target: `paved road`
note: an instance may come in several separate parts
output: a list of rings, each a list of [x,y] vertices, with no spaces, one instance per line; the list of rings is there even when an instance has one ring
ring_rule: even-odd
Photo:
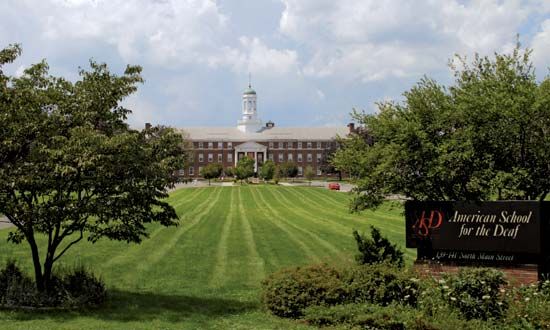
[[[0,229],[8,228],[9,227],[13,226],[8,220],[7,218],[1,215],[0,216]]]

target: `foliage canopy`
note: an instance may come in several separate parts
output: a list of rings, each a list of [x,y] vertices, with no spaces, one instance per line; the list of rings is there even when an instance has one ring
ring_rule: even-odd
[[[3,124],[0,130],[0,213],[5,214],[16,229],[10,233],[9,240],[17,244],[26,239],[31,249],[37,287],[41,292],[51,284],[53,264],[72,246],[87,236],[88,240],[94,242],[103,237],[112,239],[138,243],[148,235],[144,223],[157,222],[167,226],[176,224],[177,216],[173,207],[162,199],[168,196],[167,190],[178,178],[172,174],[182,166],[186,156],[181,135],[166,127],[151,127],[141,131],[130,129],[125,121],[130,111],[120,105],[121,101],[136,90],[138,84],[143,82],[140,66],[127,66],[121,77],[111,73],[106,65],[91,61],[89,70],[81,69],[76,82],[49,75],[46,61],[28,67],[21,77],[7,76],[0,70],[0,120]],[[0,67],[15,60],[22,50],[16,45],[0,51]],[[46,252],[41,256],[36,240],[37,234],[44,234],[47,238]]]
[[[493,58],[476,55],[470,64],[466,58],[458,56],[450,63],[455,77],[455,84],[449,87],[442,86],[432,79],[424,78],[404,94],[404,101],[400,103],[389,101],[378,104],[379,112],[375,114],[354,111],[352,115],[361,125],[361,130],[367,134],[357,134],[344,142],[343,147],[332,160],[336,167],[351,173],[356,177],[357,186],[352,210],[376,207],[387,195],[397,194],[416,200],[476,200],[509,199],[529,200],[544,199],[550,190],[550,78],[538,83],[530,59],[530,50],[522,50],[519,45],[509,54],[496,54]]]

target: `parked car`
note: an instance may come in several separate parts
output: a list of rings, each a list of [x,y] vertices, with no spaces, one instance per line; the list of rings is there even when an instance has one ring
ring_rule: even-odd
[[[329,183],[328,188],[331,190],[340,190],[340,186],[339,183],[333,182],[334,183]]]

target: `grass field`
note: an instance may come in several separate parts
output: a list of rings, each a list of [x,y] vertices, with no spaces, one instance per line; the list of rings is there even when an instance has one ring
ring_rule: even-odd
[[[386,205],[379,210],[358,215],[347,213],[348,195],[317,188],[268,186],[243,186],[181,189],[171,194],[170,201],[182,219],[179,227],[150,226],[150,238],[139,245],[103,240],[96,244],[84,242],[73,247],[58,263],[70,266],[83,263],[104,279],[110,290],[109,304],[99,309],[86,311],[36,313],[7,311],[0,311],[0,329],[182,329],[212,328],[227,329],[274,329],[279,328],[298,329],[307,327],[298,323],[277,318],[262,310],[259,298],[261,281],[266,275],[284,267],[323,261],[339,262],[351,258],[355,252],[352,230],[366,231],[369,225],[375,225],[394,242],[404,246],[404,227],[401,207]],[[0,261],[3,265],[7,258],[14,258],[30,272],[31,263],[27,245],[16,246],[6,242],[8,230],[0,230]],[[406,257],[412,261],[413,251],[406,251]]]

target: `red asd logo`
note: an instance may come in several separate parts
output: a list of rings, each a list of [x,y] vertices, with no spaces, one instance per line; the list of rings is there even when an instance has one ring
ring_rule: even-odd
[[[442,211],[433,210],[428,212],[422,211],[421,215],[417,219],[412,227],[413,231],[417,236],[422,237],[428,237],[431,231],[439,228],[442,224],[444,215]]]

